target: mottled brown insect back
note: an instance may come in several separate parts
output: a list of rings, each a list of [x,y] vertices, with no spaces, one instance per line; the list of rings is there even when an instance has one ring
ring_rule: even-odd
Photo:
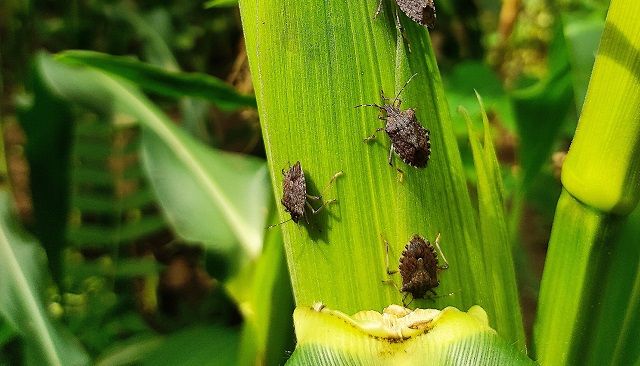
[[[436,10],[433,0],[396,0],[397,5],[405,14],[408,17],[417,23],[432,29],[434,28],[436,20]],[[377,16],[381,12],[383,0],[380,0],[378,6],[375,16]]]
[[[290,214],[291,218],[278,224],[272,225],[269,228],[277,226],[288,221],[293,221],[297,224],[303,217],[308,224],[308,218],[306,213],[308,208],[313,215],[319,212],[326,206],[337,201],[337,199],[333,199],[322,203],[320,207],[316,209],[311,205],[310,200],[318,201],[322,200],[322,196],[315,196],[307,194],[307,186],[304,172],[299,161],[298,161],[287,170],[282,169],[283,179],[283,196],[281,201],[286,211]],[[341,171],[334,174],[326,188],[338,177],[343,174]]]
[[[371,104],[360,105],[355,107],[368,106],[375,107],[385,113],[378,118],[386,121],[384,128],[379,128],[370,136],[364,139],[366,143],[376,138],[376,133],[385,130],[391,141],[391,146],[388,157],[388,163],[393,166],[392,156],[394,151],[400,158],[404,162],[412,167],[421,168],[426,168],[431,154],[430,131],[421,126],[417,119],[414,109],[400,110],[401,101],[398,97],[406,85],[418,74],[414,74],[405,84],[398,93],[391,104],[386,103],[388,100],[381,91],[381,98],[384,102],[383,105]]]
[[[434,288],[439,286],[438,271],[448,268],[448,264],[443,266],[439,265],[436,251],[429,241],[417,235],[413,235],[409,242],[405,247],[399,262],[399,269],[402,279],[402,284],[401,291],[411,293],[414,298],[424,298],[428,291],[435,295]],[[439,237],[435,241],[439,241]]]
[[[416,234],[414,234],[404,249],[399,261],[399,270],[402,280],[401,292],[411,294],[413,299],[422,299],[430,292],[433,296],[437,295],[434,289],[439,286],[438,272],[448,268],[448,264],[442,253],[444,265],[439,264],[436,250],[432,244],[427,240]],[[435,246],[441,251],[439,245],[440,233],[435,239]],[[387,268],[387,274],[393,274],[398,271],[392,271]]]
[[[297,223],[305,214],[305,206],[307,202],[306,180],[300,162],[298,161],[287,171],[282,171],[284,177],[283,180],[283,197],[281,201],[286,210],[291,216],[291,220]]]
[[[431,29],[434,29],[436,18],[436,10],[433,0],[396,0],[399,7],[409,18],[418,23]]]
[[[385,131],[392,142],[392,149],[401,159],[405,163],[416,168],[422,168],[426,167],[430,158],[431,149],[430,138],[430,131],[422,127],[417,120],[414,109],[409,109],[405,111],[399,111],[399,109],[386,104],[385,111],[387,115],[387,123],[385,127]],[[393,117],[391,123],[389,123],[390,113]]]

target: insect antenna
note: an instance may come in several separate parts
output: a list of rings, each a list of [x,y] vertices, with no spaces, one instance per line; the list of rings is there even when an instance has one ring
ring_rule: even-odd
[[[286,220],[279,223],[275,224],[269,226],[268,229],[272,229],[272,228],[283,224],[292,220],[294,218],[290,218]]]
[[[397,102],[400,95],[405,88],[414,77],[418,75],[418,73],[415,73],[407,80],[394,99],[393,105],[395,106],[396,101]]]
[[[375,107],[380,109],[384,109],[382,107],[376,104],[360,104],[362,105],[358,105],[353,108],[365,107],[363,106]]]

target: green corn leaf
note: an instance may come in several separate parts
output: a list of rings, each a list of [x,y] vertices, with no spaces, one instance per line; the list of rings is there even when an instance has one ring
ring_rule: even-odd
[[[625,215],[634,209],[640,198],[640,157],[640,102],[640,90],[637,86],[640,82],[640,57],[637,52],[640,47],[640,27],[634,16],[639,8],[637,2],[621,0],[613,0],[602,37],[580,121],[562,172],[562,181],[565,188],[573,195],[583,202],[600,210]]]
[[[7,343],[13,340],[17,335],[16,331],[6,322],[4,320],[0,319],[0,347],[4,347]]]
[[[144,14],[140,14],[133,3],[119,2],[107,14],[111,19],[117,22],[123,21],[129,23],[140,40],[144,61],[170,72],[180,72],[180,67],[172,52],[170,43],[173,39],[174,31],[171,21],[171,16],[168,9],[157,7]],[[204,132],[206,103],[204,99],[195,99],[191,97],[181,97],[180,103],[183,119],[183,127],[193,135],[200,137],[204,140],[210,137]]]
[[[57,329],[50,319],[45,309],[43,295],[46,279],[44,268],[46,259],[43,252],[33,241],[19,233],[16,229],[10,213],[11,205],[7,192],[1,192],[0,197],[0,314],[7,323],[21,336],[25,343],[25,356],[29,365],[84,365],[89,363],[88,356],[78,343],[67,334]]]
[[[250,257],[256,257],[260,252],[262,244],[262,235],[268,208],[267,203],[271,198],[269,191],[266,166],[260,159],[213,150],[190,138],[178,128],[170,128],[171,138],[162,137],[150,128],[144,130],[142,150],[145,167],[162,206],[173,225],[181,236],[190,241],[206,243],[210,247],[230,253],[234,251],[235,246],[239,242]]]
[[[640,236],[640,208],[637,207],[627,220],[623,223],[618,236],[611,245],[606,246],[611,252],[604,255],[608,261],[601,277],[596,279],[597,283],[597,288],[594,296],[599,303],[600,311],[596,311],[592,308],[588,313],[593,316],[588,318],[586,324],[593,329],[589,332],[590,338],[584,348],[588,354],[586,358],[594,365],[630,365],[640,359],[640,346],[637,341],[640,337],[640,246],[637,241]]]
[[[61,61],[72,63],[79,63],[94,67],[129,80],[144,90],[150,92],[177,98],[188,96],[202,98],[210,101],[222,109],[231,110],[243,107],[255,107],[255,97],[247,95],[240,95],[234,88],[217,78],[206,74],[169,71],[163,68],[139,61],[129,57],[114,56],[92,51],[66,51],[56,57]]]
[[[115,366],[135,364],[140,364],[145,358],[149,354],[161,347],[163,343],[163,339],[158,336],[148,336],[146,337],[137,337],[131,340],[124,341],[114,345],[97,358],[95,365],[98,366]]]
[[[229,7],[233,7],[238,5],[238,0],[211,0],[206,2],[205,1],[204,7],[207,8],[214,8]]]
[[[266,235],[264,251],[253,267],[249,281],[241,276],[227,285],[230,293],[234,294],[236,299],[240,298],[240,308],[244,320],[238,359],[240,365],[281,365],[287,351],[291,351],[294,345],[293,332],[293,320],[291,316],[294,306],[282,239],[282,234],[280,230],[270,230]],[[275,209],[271,211],[275,217]],[[251,284],[247,290],[247,283]]]
[[[101,366],[111,366],[135,364],[140,365],[186,365],[190,366],[213,365],[233,365],[237,363],[238,331],[232,328],[214,325],[208,326],[197,326],[181,330],[166,336],[147,337],[121,343],[106,352],[97,360],[96,365]]]
[[[189,240],[198,241],[211,248],[238,255],[243,253],[254,258],[261,250],[268,203],[270,199],[265,181],[266,173],[264,162],[257,159],[232,154],[208,148],[188,136],[178,128],[144,96],[132,86],[107,74],[91,68],[66,66],[45,55],[39,55],[38,60],[39,70],[53,92],[66,99],[103,114],[118,113],[131,116],[143,126],[143,154],[151,180],[168,217],[180,235]],[[233,250],[239,246],[243,251]]]
[[[154,65],[159,66],[167,70],[175,71],[179,70],[179,66],[168,42],[169,35],[171,31],[167,12],[164,13],[166,21],[161,24],[153,24],[150,16],[154,11],[146,12],[147,17],[140,13],[138,8],[133,4],[125,2],[117,2],[104,13],[112,22],[124,22],[130,25],[141,45],[143,55],[145,60]],[[164,10],[158,10],[160,14]]]
[[[431,240],[441,232],[441,246],[451,266],[442,273],[436,299],[415,299],[412,305],[442,308],[449,304],[463,309],[479,303],[499,326],[497,331],[513,343],[524,339],[521,324],[512,323],[514,307],[506,315],[493,294],[497,286],[487,274],[480,235],[465,182],[461,161],[444,92],[426,30],[399,14],[406,37],[397,30],[394,19],[398,8],[390,1],[384,1],[384,11],[374,19],[377,1],[360,0],[344,2],[273,0],[240,0],[240,9],[273,185],[277,199],[282,197],[282,169],[300,160],[307,178],[309,194],[322,194],[328,199],[337,198],[338,202],[326,208],[325,213],[309,218],[310,224],[289,222],[282,225],[283,235],[296,304],[303,306],[319,301],[348,312],[364,309],[379,309],[390,303],[399,303],[403,296],[394,286],[382,282],[387,279],[385,241],[390,243],[389,260],[392,270],[397,268],[398,258],[412,234],[417,233]],[[395,164],[404,171],[401,180],[396,170],[387,164],[389,141],[382,131],[375,143],[365,144],[362,140],[382,125],[375,108],[355,106],[365,103],[380,103],[380,88],[392,99],[413,73],[417,75],[401,94],[402,108],[415,108],[419,122],[431,131],[431,161],[426,169],[414,169],[395,157]],[[508,297],[513,293],[499,292],[501,304],[518,304],[518,297]],[[324,190],[325,183],[340,169],[345,173],[328,189]],[[499,255],[497,261],[511,261],[510,255]],[[290,218],[280,205],[281,221]]]
[[[564,190],[558,203],[541,286],[535,332],[535,345],[536,357],[542,364],[564,365],[585,364],[585,343],[593,334],[588,330],[593,328],[593,318],[599,308],[593,305],[599,303],[601,282],[601,277],[606,271],[609,250],[604,244],[613,241],[611,225],[616,224],[604,214],[582,204]]]
[[[325,308],[318,304],[312,308],[298,307],[294,314],[294,319],[298,344],[287,365],[465,365],[532,365],[536,364],[503,339],[499,337],[489,324],[486,312],[478,306],[471,307],[466,313],[452,307],[447,307],[441,311],[432,309],[417,309],[413,311],[397,306],[387,307],[382,314],[372,311],[363,311],[350,316],[343,313]]]
[[[513,261],[505,261],[499,257],[506,256],[513,257],[508,230],[504,205],[504,192],[501,174],[490,131],[490,127],[481,98],[477,93],[478,100],[483,121],[484,135],[482,146],[475,134],[471,120],[466,110],[460,109],[467,124],[477,178],[478,200],[480,228],[483,244],[483,254],[486,261],[486,270],[494,289],[494,304],[499,308],[498,312],[506,315],[498,321],[505,322],[496,326],[501,329],[507,329],[512,325],[521,325],[512,332],[516,334],[524,334],[521,311],[518,302],[507,302],[502,299],[517,299],[518,295],[516,279],[516,273]],[[521,338],[518,345],[523,349],[525,348],[525,339]]]
[[[461,106],[468,110],[471,117],[480,116],[480,108],[473,92],[475,90],[482,95],[488,109],[497,113],[500,121],[504,127],[511,131],[515,130],[513,111],[507,94],[503,87],[498,75],[487,65],[479,61],[466,61],[458,64],[447,74],[443,74],[444,82],[448,103],[451,109],[454,110]],[[466,140],[467,134],[467,126],[463,118],[458,115],[453,115],[455,133],[459,138],[459,142],[462,137]]]
[[[640,160],[640,93],[637,86],[640,75],[640,27],[635,16],[640,10],[640,3],[629,0],[612,0],[582,113],[572,145],[564,164],[562,174],[563,192],[557,206],[541,288],[535,331],[536,356],[542,364],[557,365],[577,365],[624,364],[631,360],[637,361],[638,347],[631,343],[639,309],[637,276],[632,275],[638,267],[637,238],[623,235],[626,216],[636,208],[639,196]],[[608,334],[609,339],[602,341],[603,334]]]

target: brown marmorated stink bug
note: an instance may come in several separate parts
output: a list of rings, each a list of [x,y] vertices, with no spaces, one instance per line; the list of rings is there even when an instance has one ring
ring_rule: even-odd
[[[370,104],[357,105],[356,107],[368,106],[377,108],[385,114],[379,118],[386,121],[384,127],[378,128],[372,135],[364,139],[365,143],[370,141],[376,138],[376,133],[385,130],[391,141],[391,145],[388,158],[388,163],[393,167],[393,161],[392,159],[394,151],[406,164],[418,168],[423,168],[427,166],[431,154],[430,131],[421,126],[416,117],[414,109],[400,110],[401,101],[399,98],[400,94],[408,84],[417,74],[413,74],[407,81],[397,94],[391,104],[387,104],[389,99],[384,96],[384,92],[381,90],[381,98],[384,105]]]
[[[311,205],[310,200],[317,201],[321,201],[323,197],[310,195],[307,192],[307,185],[304,172],[298,160],[294,165],[290,167],[288,171],[282,170],[283,178],[283,197],[281,201],[286,211],[290,214],[291,218],[278,224],[272,225],[268,228],[271,228],[290,221],[298,223],[302,217],[309,225],[308,217],[306,213],[308,208],[314,216],[326,206],[337,201],[337,199],[332,199],[323,203],[320,207],[316,209]],[[343,174],[342,171],[335,173],[327,185],[327,188],[338,177]]]
[[[398,270],[389,270],[388,259],[389,244],[385,241],[387,254],[386,258],[387,274],[390,275],[400,272],[402,280],[402,286],[399,291],[405,293],[403,300],[403,305],[407,295],[411,293],[412,299],[423,299],[428,292],[436,296],[434,288],[439,287],[438,272],[448,268],[448,263],[439,245],[440,237],[438,233],[434,243],[435,247],[427,240],[416,234],[414,234],[404,249],[400,258]],[[438,264],[438,257],[435,248],[439,250],[445,265]],[[395,284],[392,280],[382,281],[388,283]]]
[[[436,11],[434,3],[434,0],[395,0],[398,6],[405,14],[408,17],[417,23],[432,29],[434,28],[436,20]],[[379,0],[378,6],[375,15],[376,17],[382,10],[382,4],[383,0]]]

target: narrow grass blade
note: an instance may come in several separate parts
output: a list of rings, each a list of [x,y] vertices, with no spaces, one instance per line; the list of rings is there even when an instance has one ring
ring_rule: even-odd
[[[56,328],[49,318],[44,305],[43,294],[47,279],[44,270],[45,255],[35,243],[18,233],[15,228],[10,214],[11,204],[7,192],[1,192],[0,197],[0,314],[24,340],[26,347],[25,354],[29,363],[33,365],[41,364],[54,365],[84,365],[89,363],[88,356],[78,343],[69,336]]]
[[[199,73],[191,73],[168,71],[163,68],[139,61],[129,57],[115,56],[92,51],[65,51],[56,57],[61,61],[72,63],[79,63],[94,67],[129,80],[144,90],[150,92],[177,98],[188,96],[203,98],[210,101],[222,109],[231,110],[243,107],[256,107],[255,97],[248,95],[241,95],[232,87],[221,80],[210,75]]]
[[[295,306],[293,300],[282,239],[282,234],[280,230],[271,230],[266,235],[264,252],[256,262],[249,280],[242,278],[230,284],[226,287],[235,287],[228,292],[236,294],[244,293],[240,308],[244,320],[239,353],[239,365],[280,365],[288,356],[286,352],[294,349],[293,324],[292,313]]]
[[[494,303],[501,316],[496,319],[498,328],[504,331],[503,335],[512,339],[517,339],[518,346],[522,349],[527,349],[519,303],[515,269],[506,218],[504,203],[504,192],[501,174],[491,136],[489,123],[481,97],[477,95],[483,121],[484,135],[482,146],[475,133],[471,119],[467,111],[461,108],[461,112],[467,124],[477,179],[479,219],[483,253],[485,259],[487,275],[493,289]]]
[[[229,7],[233,7],[238,5],[238,0],[210,0],[206,2],[205,1],[204,7],[207,8],[214,8]]]

